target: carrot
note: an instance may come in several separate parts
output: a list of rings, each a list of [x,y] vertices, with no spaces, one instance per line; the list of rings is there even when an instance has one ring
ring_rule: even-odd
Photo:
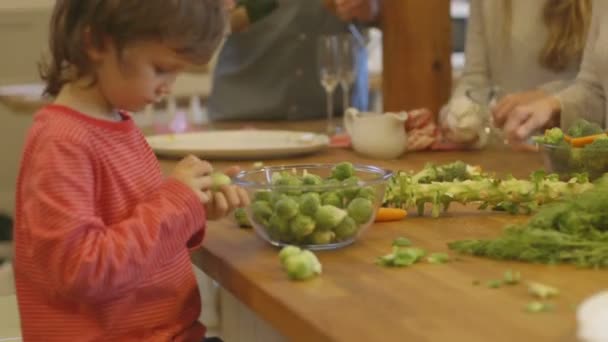
[[[380,207],[377,212],[375,222],[380,222],[397,221],[402,219],[407,216],[407,211],[399,208],[392,208]]]
[[[596,139],[600,137],[605,135],[605,133],[600,134],[592,135],[581,137],[572,137],[568,135],[564,135],[564,140],[569,143],[574,147],[582,147],[593,142]]]

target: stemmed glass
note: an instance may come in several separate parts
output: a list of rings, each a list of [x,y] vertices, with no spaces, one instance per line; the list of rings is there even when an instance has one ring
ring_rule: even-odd
[[[488,87],[470,88],[465,91],[465,96],[475,103],[479,105],[486,122],[486,125],[483,132],[492,140],[498,140],[506,145],[508,142],[505,138],[503,132],[495,124],[492,113],[492,109],[504,94],[502,89],[498,86],[486,86]]]
[[[340,83],[343,95],[343,110],[347,110],[350,106],[350,91],[355,79],[357,67],[356,63],[356,43],[352,34],[343,34],[338,36],[339,41],[340,63],[339,69]]]
[[[333,94],[340,80],[340,45],[338,36],[321,36],[318,40],[318,61],[321,84],[325,90],[327,99],[327,134],[332,135],[336,132],[336,128],[334,120],[334,113]]]

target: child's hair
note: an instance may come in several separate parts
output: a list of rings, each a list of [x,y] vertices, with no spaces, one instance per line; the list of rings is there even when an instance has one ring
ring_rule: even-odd
[[[539,56],[539,61],[541,65],[551,70],[558,72],[563,70],[573,63],[579,63],[583,53],[591,18],[591,0],[546,0],[542,14],[542,19],[548,30],[548,35],[544,46]],[[505,24],[505,31],[510,34],[512,19],[512,0],[504,0]]]
[[[81,77],[91,75],[94,68],[85,50],[85,35],[89,43],[101,49],[108,38],[115,44],[120,60],[123,49],[131,43],[145,41],[155,41],[167,44],[178,54],[194,64],[202,64],[208,62],[223,37],[227,20],[222,1],[218,0],[57,0],[55,6],[50,25],[50,60],[40,63],[41,76],[46,82],[45,95],[56,96],[64,85]]]

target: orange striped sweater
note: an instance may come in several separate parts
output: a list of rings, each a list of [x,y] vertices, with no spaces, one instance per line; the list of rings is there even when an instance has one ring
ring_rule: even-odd
[[[126,114],[120,122],[97,120],[62,106],[50,105],[40,110],[29,133],[23,154],[17,188],[15,235],[15,277],[23,337],[27,341],[201,341],[206,329],[196,321],[200,312],[200,299],[190,262],[189,249],[199,245],[204,235],[205,211],[193,192],[176,180],[163,180],[158,162],[138,128]]]

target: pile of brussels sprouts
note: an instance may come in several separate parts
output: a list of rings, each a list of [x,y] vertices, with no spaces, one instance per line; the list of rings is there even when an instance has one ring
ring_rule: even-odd
[[[263,227],[270,239],[286,244],[299,245],[323,245],[348,240],[356,236],[360,229],[373,219],[376,197],[376,189],[371,186],[362,187],[360,181],[355,175],[355,170],[352,164],[348,162],[343,162],[333,167],[330,176],[324,179],[317,175],[306,172],[298,174],[294,171],[282,171],[273,174],[271,180],[272,185],[269,190],[259,190],[254,193],[250,209],[252,221]]]

